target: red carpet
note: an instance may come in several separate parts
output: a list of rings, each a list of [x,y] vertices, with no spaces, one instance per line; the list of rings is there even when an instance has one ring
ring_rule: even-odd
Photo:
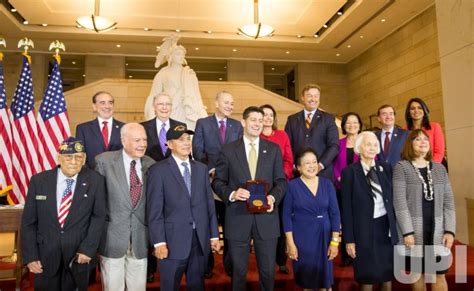
[[[450,290],[474,290],[474,247],[468,247],[467,270],[467,283],[455,283],[455,271],[454,262],[446,276]],[[334,273],[335,279],[333,290],[358,290],[358,285],[353,279],[353,274],[352,267],[348,267],[342,268],[338,266],[340,257],[336,258]],[[206,290],[219,291],[230,290],[230,278],[225,274],[222,263],[222,256],[216,255],[216,265],[214,271],[214,276],[210,279],[206,279]],[[288,275],[281,274],[277,272],[275,279],[275,290],[303,290],[294,284],[292,273]],[[255,256],[251,253],[249,264],[249,270],[247,278],[247,290],[259,290],[258,279],[258,274],[256,268]],[[9,290],[14,290],[14,281],[5,281],[0,283],[0,290],[4,291]],[[147,285],[147,291],[159,290],[159,273],[156,273],[155,282]],[[31,274],[28,279],[23,281],[22,290],[29,291],[33,291]],[[393,289],[397,291],[407,290],[411,290],[410,286],[402,284],[398,282],[394,282]],[[95,291],[100,291],[101,289],[99,274],[97,274],[97,283],[91,286],[88,290]],[[180,290],[187,290],[183,286]],[[291,263],[288,266],[291,272]],[[455,258],[455,249],[453,246],[454,254]]]

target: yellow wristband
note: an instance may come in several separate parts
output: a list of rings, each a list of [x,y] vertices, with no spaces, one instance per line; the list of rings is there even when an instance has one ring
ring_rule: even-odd
[[[332,241],[331,240],[330,245],[338,247],[336,246],[340,246],[338,245],[340,244],[334,241]]]

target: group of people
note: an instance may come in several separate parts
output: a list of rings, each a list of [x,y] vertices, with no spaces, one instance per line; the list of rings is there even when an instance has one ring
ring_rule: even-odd
[[[22,220],[22,260],[35,275],[35,290],[87,290],[88,277],[95,277],[95,262],[99,262],[103,290],[145,290],[147,281],[152,282],[159,265],[161,290],[178,290],[184,274],[188,290],[204,290],[204,280],[213,276],[214,255],[221,247],[218,225],[222,225],[224,242],[223,261],[225,272],[232,278],[232,290],[245,290],[249,256],[252,246],[255,253],[261,290],[274,290],[275,263],[281,273],[288,274],[287,257],[292,261],[295,283],[305,289],[330,289],[333,283],[333,260],[342,250],[343,264],[353,264],[355,278],[364,290],[370,290],[374,284],[381,284],[383,290],[390,290],[393,272],[394,245],[404,244],[408,270],[414,258],[423,261],[425,250],[414,246],[441,245],[451,249],[455,232],[455,219],[453,197],[446,169],[439,164],[444,154],[444,139],[439,124],[428,121],[429,109],[420,98],[411,99],[406,110],[407,130],[395,127],[395,111],[391,105],[380,106],[377,116],[383,128],[378,132],[362,131],[362,120],[356,112],[343,115],[341,127],[345,137],[340,140],[334,116],[319,109],[321,89],[318,85],[306,85],[300,96],[305,109],[289,117],[284,130],[277,129],[277,111],[270,104],[246,107],[241,122],[231,118],[234,105],[233,95],[225,90],[216,94],[214,114],[197,120],[194,132],[185,123],[170,118],[174,100],[166,93],[156,93],[152,104],[156,118],[140,123],[123,123],[113,118],[114,98],[109,92],[97,92],[91,100],[98,118],[77,126],[76,135],[63,142],[58,150],[58,167],[32,177]],[[252,194],[246,186],[252,180],[263,181],[268,185],[263,212],[256,213],[248,210]],[[438,287],[445,287],[444,270],[436,274]],[[425,281],[422,276],[413,286],[423,291]]]

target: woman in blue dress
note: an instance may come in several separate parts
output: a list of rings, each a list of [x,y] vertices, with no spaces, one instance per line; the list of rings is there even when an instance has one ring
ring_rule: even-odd
[[[293,261],[294,277],[296,284],[305,289],[329,289],[333,283],[333,259],[337,256],[338,252],[340,225],[340,217],[335,190],[332,182],[328,179],[317,176],[319,169],[317,157],[313,149],[309,148],[301,151],[296,157],[296,166],[301,176],[289,182],[287,192],[285,196],[283,211],[283,221],[289,258]]]

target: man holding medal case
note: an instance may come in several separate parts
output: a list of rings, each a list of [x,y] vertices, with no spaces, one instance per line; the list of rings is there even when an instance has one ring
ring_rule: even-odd
[[[245,290],[250,244],[252,238],[256,256],[261,290],[273,290],[274,286],[275,260],[277,240],[280,234],[278,206],[284,195],[287,184],[283,169],[282,156],[278,145],[259,138],[263,128],[263,111],[259,107],[251,106],[244,110],[242,124],[244,131],[244,136],[237,141],[224,145],[216,166],[216,177],[212,184],[214,191],[226,203],[225,235],[228,240],[233,267],[232,290]],[[268,184],[268,195],[261,201],[255,199],[251,196],[259,193],[250,193],[247,187],[261,189]],[[254,212],[267,207],[269,208],[263,212]]]

